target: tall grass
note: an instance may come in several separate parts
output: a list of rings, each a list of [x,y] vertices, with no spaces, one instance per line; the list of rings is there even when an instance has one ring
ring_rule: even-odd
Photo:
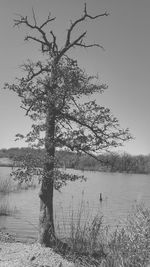
[[[7,194],[13,192],[22,190],[35,189],[38,185],[39,184],[35,181],[32,181],[27,183],[23,182],[24,183],[19,183],[18,181],[14,181],[10,178],[5,178],[7,179],[0,179],[0,193],[5,194]]]
[[[72,210],[70,220],[70,225],[65,227],[68,231],[68,236],[65,241],[68,244],[72,254],[71,254],[76,266],[85,266],[114,267],[147,267],[150,260],[150,210],[146,208],[143,204],[137,204],[133,207],[132,211],[128,216],[125,222],[119,226],[113,232],[108,230],[110,228],[103,225],[103,220],[101,214],[98,214],[94,216],[90,216],[90,211],[86,218],[82,215],[85,213],[83,202],[76,215]]]
[[[103,217],[101,213],[95,214],[97,215],[92,214],[90,207],[88,202],[84,202],[83,198],[78,206],[78,210],[74,210],[73,205],[68,212],[68,216],[65,215],[62,208],[62,219],[61,224],[57,222],[56,232],[61,239],[67,244],[68,250],[66,250],[66,256],[70,255],[69,256],[76,264],[76,266],[80,266],[82,261],[83,266],[96,266],[95,263],[98,264],[103,256],[105,256],[103,247],[104,241],[104,232],[106,232],[106,227],[103,223]]]
[[[1,193],[5,194],[10,192],[13,191],[13,186],[10,178],[5,178],[7,179],[0,179],[0,193]]]
[[[141,267],[148,266],[148,262],[150,261],[150,210],[146,208],[143,204],[136,204],[133,208],[131,213],[128,216],[124,227],[119,228],[114,231],[106,244],[107,256],[102,262],[101,267],[137,267]]]
[[[78,211],[74,213],[73,209],[71,213],[70,230],[70,236],[68,240],[69,244],[73,250],[74,251],[86,255],[92,255],[98,247],[99,250],[99,244],[100,236],[103,232],[102,215],[98,214],[93,217],[93,216],[88,209],[88,203],[85,203],[82,201]]]

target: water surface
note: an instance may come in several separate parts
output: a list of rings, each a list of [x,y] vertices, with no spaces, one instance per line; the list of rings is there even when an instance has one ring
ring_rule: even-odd
[[[150,176],[148,175],[132,174],[108,173],[85,171],[86,172],[72,170],[68,170],[69,172],[81,174],[86,176],[88,181],[84,182],[77,181],[68,183],[66,187],[62,188],[61,193],[54,191],[54,201],[55,219],[59,222],[61,226],[65,225],[69,225],[70,215],[72,208],[75,215],[80,206],[80,202],[84,199],[84,204],[89,213],[90,212],[91,216],[99,212],[103,214],[104,218],[104,223],[114,226],[120,223],[127,215],[135,201],[140,202],[144,202],[147,207],[150,207]],[[5,197],[12,208],[15,207],[18,209],[18,213],[12,217],[0,216],[0,228],[2,228],[9,232],[16,234],[17,237],[22,239],[37,238],[38,228],[39,206],[39,199],[38,194],[39,188],[26,190],[15,193],[10,193],[8,196],[0,195],[0,201],[4,201]],[[0,179],[4,178],[8,178],[11,168],[1,167],[0,170]],[[103,201],[99,202],[99,196],[102,192]],[[82,220],[86,220],[85,216]]]

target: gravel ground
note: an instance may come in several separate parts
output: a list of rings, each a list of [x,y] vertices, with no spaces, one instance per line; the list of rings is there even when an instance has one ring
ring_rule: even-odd
[[[64,259],[59,255],[55,253],[52,249],[48,248],[42,248],[40,244],[36,243],[32,244],[14,243],[8,243],[0,242],[0,267],[72,267],[75,265],[72,263],[70,263]]]
[[[0,232],[0,267],[74,267],[74,264],[64,259],[59,255],[55,253],[52,249],[43,247],[38,243],[29,244],[25,243],[15,242],[14,238],[8,234],[3,234],[5,233]]]

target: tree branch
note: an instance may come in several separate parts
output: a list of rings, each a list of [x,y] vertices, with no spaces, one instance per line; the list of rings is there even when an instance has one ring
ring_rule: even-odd
[[[80,43],[76,43],[76,46],[79,46],[85,48],[98,47],[102,49],[104,51],[105,51],[104,47],[102,45],[96,44],[97,43],[87,45],[82,43],[81,41]]]
[[[68,44],[68,46],[63,46],[65,47],[61,49],[59,54],[58,55],[56,59],[56,64],[60,59],[71,47],[75,46],[78,42],[84,38],[87,32],[86,31],[83,33],[76,39],[71,43]]]
[[[30,39],[40,43],[43,45],[45,45],[45,43],[39,39],[35,37],[27,35],[24,40],[27,41]]]
[[[94,130],[94,128],[86,123],[82,121],[82,122],[75,117],[69,114],[62,113],[60,112],[61,115],[65,118],[77,123],[78,124],[82,126],[87,128],[88,129],[92,132],[94,133],[95,137],[102,141],[102,137],[101,137],[98,135],[96,130]],[[103,132],[100,134],[105,134]],[[100,129],[99,130],[100,132]]]
[[[57,17],[50,18],[51,14],[50,11],[47,19],[40,27],[41,30],[44,26],[45,26],[50,22],[54,21],[56,18]]]
[[[80,149],[80,151],[84,152],[84,153],[93,158],[99,162],[103,164],[106,164],[108,162],[103,160],[102,160],[98,158],[98,157],[91,153],[84,150],[85,149]]]
[[[71,36],[73,32],[75,27],[80,23],[86,20],[86,18],[91,19],[89,20],[94,20],[100,17],[107,16],[108,16],[108,13],[106,12],[103,13],[95,16],[88,14],[86,4],[85,4],[84,8],[84,12],[82,16],[71,24],[70,28],[68,29],[65,44],[63,48],[59,50],[56,41],[56,37],[53,32],[54,31],[49,31],[52,36],[52,41],[49,41],[46,35],[46,33],[43,29],[47,24],[55,20],[56,19],[55,17],[51,18],[50,12],[47,19],[42,25],[38,26],[37,23],[35,13],[33,7],[32,10],[34,24],[32,24],[28,21],[28,17],[26,15],[26,17],[19,15],[20,17],[19,19],[15,19],[14,22],[14,26],[18,26],[22,24],[24,24],[33,30],[37,30],[42,36],[42,40],[35,37],[29,36],[26,37],[25,40],[33,40],[41,44],[42,52],[49,52],[51,56],[55,56],[55,63],[57,64],[61,57],[71,48],[75,46],[79,46],[85,48],[95,47],[99,47],[103,49],[104,50],[103,46],[100,45],[96,43],[92,44],[87,44],[83,43],[83,40],[86,35],[86,31],[82,33],[79,37],[74,40],[71,40]]]
[[[53,43],[52,41],[53,45],[53,49],[52,47],[53,51],[59,52],[58,51],[58,47],[56,41],[56,37],[53,32],[54,31],[50,31],[51,34],[53,38]]]
[[[35,25],[36,26],[37,25],[35,13],[33,8],[32,7],[32,12]]]
[[[21,105],[20,107],[26,111],[25,115],[28,116],[29,113],[34,105],[34,101],[33,101],[29,108],[26,108]]]
[[[40,40],[40,39],[29,36],[26,37],[26,41],[28,39],[31,39],[40,43],[41,43],[42,47],[42,51],[44,52],[47,51],[52,52],[52,46],[53,42],[50,42],[47,38],[46,34],[43,30],[43,27],[47,25],[49,23],[55,20],[55,16],[54,18],[50,18],[50,14],[47,19],[41,26],[37,26],[37,24],[34,11],[32,8],[34,23],[36,24],[32,25],[33,24],[29,23],[27,15],[26,17],[25,17],[21,15],[19,15],[20,17],[20,19],[14,19],[14,26],[18,26],[22,24],[24,24],[30,28],[30,29],[35,30],[36,30],[42,35],[43,41]],[[44,47],[44,46],[46,46],[49,48],[45,50]],[[56,49],[56,45],[55,43],[55,47]],[[54,42],[54,37],[53,40]]]
[[[80,113],[82,111],[78,104],[76,102],[74,98],[72,96],[71,100],[72,100],[74,104],[77,108],[79,111]]]
[[[47,72],[51,72],[51,68],[48,68],[48,66],[43,67],[41,63],[40,65],[40,61],[39,64],[38,62],[36,66],[32,66],[29,61],[29,64],[26,64],[22,65],[22,69],[23,67],[25,71],[28,71],[28,75],[26,81],[28,82],[32,80],[34,78],[38,76],[44,72],[49,73]],[[35,72],[34,67],[38,67],[40,69],[36,71]]]
[[[92,16],[87,13],[87,9],[86,4],[85,2],[84,13],[84,15],[80,18],[72,23],[70,27],[67,32],[66,43],[65,42],[65,47],[68,47],[71,41],[71,36],[72,32],[77,24],[78,24],[83,21],[87,18],[88,18],[92,20],[99,18],[100,17],[106,16],[110,15],[106,12],[103,13],[95,16]]]

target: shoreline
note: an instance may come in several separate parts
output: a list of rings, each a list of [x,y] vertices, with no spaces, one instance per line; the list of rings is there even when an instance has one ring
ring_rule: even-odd
[[[85,172],[83,171],[97,172],[106,173],[119,174],[117,173],[121,174],[138,175],[150,175],[150,173],[148,172],[141,172],[125,171],[111,171],[108,169],[100,169],[94,168],[96,169],[92,168],[70,168],[70,167],[62,169],[64,168],[60,167],[59,166],[58,170],[59,168],[65,171],[66,170],[71,170]],[[4,167],[17,168],[21,166],[17,165],[19,166],[14,166],[14,165],[10,163],[11,164],[1,164],[0,162],[0,167]]]
[[[73,262],[68,261],[59,254],[58,254],[51,248],[46,248],[41,246],[37,241],[32,243],[27,242],[25,243],[19,242],[15,240],[15,237],[7,233],[4,233],[0,231],[0,267],[32,267],[36,266],[37,267],[73,267],[75,266]]]

